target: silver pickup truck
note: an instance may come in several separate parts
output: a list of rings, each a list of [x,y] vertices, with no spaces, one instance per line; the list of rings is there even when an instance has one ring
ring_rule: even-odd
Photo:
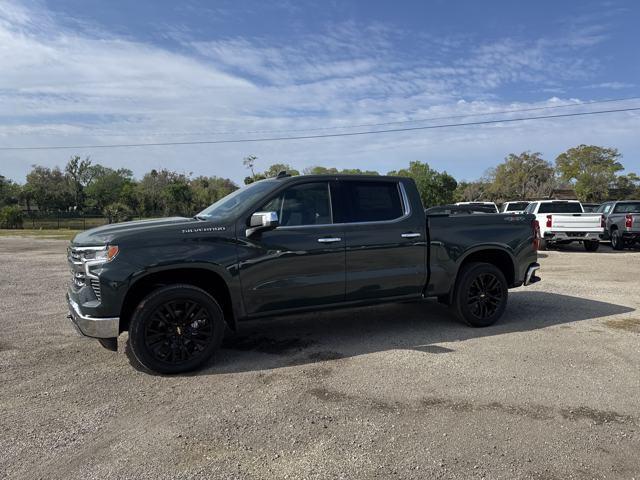
[[[640,200],[627,200],[623,201],[612,201],[603,203],[596,211],[602,214],[605,220],[605,227],[603,239],[611,239],[612,249],[621,250],[627,246],[630,247],[636,243],[640,243]]]

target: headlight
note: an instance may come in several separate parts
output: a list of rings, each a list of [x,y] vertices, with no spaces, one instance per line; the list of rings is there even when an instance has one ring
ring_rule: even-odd
[[[92,264],[95,265],[112,261],[116,257],[119,252],[118,246],[112,245],[108,245],[108,246],[92,248],[93,249],[86,249],[83,253],[83,260]]]

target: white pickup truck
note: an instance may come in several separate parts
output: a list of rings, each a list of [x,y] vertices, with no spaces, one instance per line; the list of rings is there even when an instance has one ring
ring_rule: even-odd
[[[538,223],[540,240],[539,249],[544,250],[551,244],[562,244],[577,241],[582,242],[586,251],[596,251],[599,247],[599,241],[604,231],[603,216],[599,213],[585,213],[580,202],[573,200],[543,200],[541,201],[534,201],[527,206],[524,212],[534,214]]]

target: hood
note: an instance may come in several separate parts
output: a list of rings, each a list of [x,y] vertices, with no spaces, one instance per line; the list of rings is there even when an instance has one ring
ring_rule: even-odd
[[[87,230],[76,235],[72,243],[77,246],[85,246],[111,244],[117,243],[123,240],[144,236],[149,234],[154,235],[166,232],[170,233],[174,232],[179,233],[184,229],[192,229],[195,225],[209,223],[192,218],[180,217],[172,217],[159,219],[134,221],[111,224]]]

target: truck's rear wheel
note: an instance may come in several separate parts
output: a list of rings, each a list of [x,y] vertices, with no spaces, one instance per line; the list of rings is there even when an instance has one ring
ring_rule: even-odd
[[[584,247],[585,250],[589,252],[594,252],[598,250],[599,248],[599,241],[595,240],[596,241],[589,241],[585,240],[583,243]]]
[[[455,290],[453,307],[458,317],[473,327],[484,327],[494,324],[502,315],[506,307],[508,296],[508,288],[506,280],[502,272],[495,265],[487,263],[472,263],[463,267]]]
[[[616,250],[623,250],[624,246],[624,242],[621,234],[620,233],[618,229],[614,229],[611,233],[611,244],[613,249]]]
[[[167,286],[154,291],[142,300],[133,313],[129,327],[129,346],[137,361],[147,369],[164,374],[174,374],[196,369],[208,360],[219,347],[223,337],[225,326],[223,312],[216,300],[207,292],[195,286],[180,284]]]
[[[547,250],[548,249],[548,245],[547,241],[543,238],[541,238],[539,239],[538,250],[543,251]]]

